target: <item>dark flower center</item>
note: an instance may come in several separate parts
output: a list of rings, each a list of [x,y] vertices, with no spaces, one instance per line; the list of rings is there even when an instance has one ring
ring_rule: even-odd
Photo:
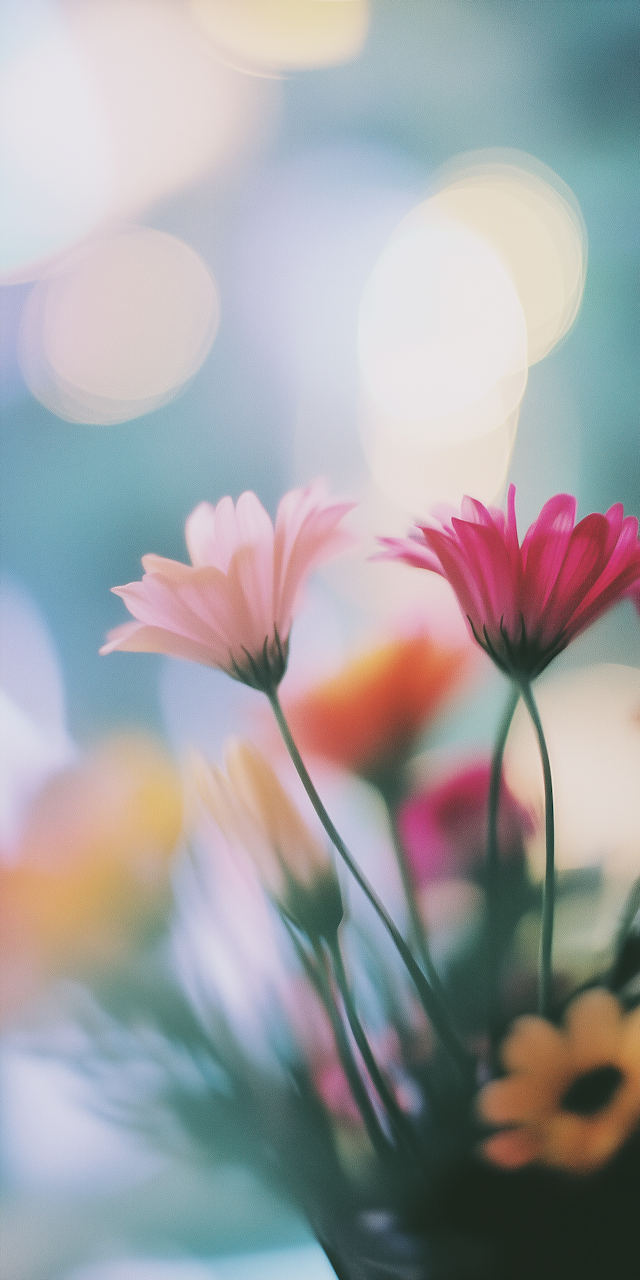
[[[616,1066],[608,1064],[596,1068],[576,1078],[561,1099],[560,1106],[562,1110],[585,1116],[595,1114],[609,1104],[623,1080],[623,1074]]]

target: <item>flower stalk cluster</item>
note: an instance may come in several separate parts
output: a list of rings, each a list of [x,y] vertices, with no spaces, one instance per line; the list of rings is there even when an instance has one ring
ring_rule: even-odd
[[[451,583],[474,639],[511,683],[508,700],[498,733],[488,779],[483,884],[485,895],[485,1028],[494,1044],[483,1069],[495,1062],[501,1026],[500,886],[504,868],[502,767],[506,743],[517,704],[523,700],[536,732],[544,779],[546,846],[539,973],[539,1016],[516,1023],[500,1051],[508,1077],[488,1083],[479,1094],[479,1112],[487,1124],[508,1127],[484,1141],[486,1158],[509,1168],[535,1161],[584,1173],[606,1161],[640,1117],[640,1020],[603,989],[580,996],[567,1009],[564,1031],[554,1026],[553,940],[555,877],[552,766],[531,683],[575,637],[624,596],[640,592],[640,547],[637,520],[624,516],[620,505],[576,522],[576,500],[562,493],[548,501],[520,544],[511,485],[506,514],[465,497],[460,516],[421,524],[409,539],[383,539],[384,555],[439,574]],[[254,494],[199,506],[188,519],[186,537],[191,566],[146,555],[142,582],[116,588],[136,620],[114,630],[102,652],[123,649],[155,651],[212,665],[265,693],[305,792],[334,850],[367,898],[392,941],[466,1097],[476,1089],[476,1056],[456,1025],[420,919],[410,867],[399,836],[398,851],[413,937],[408,941],[348,849],[317,791],[277,694],[287,663],[292,622],[308,572],[351,541],[340,525],[351,504],[330,502],[320,484],[284,496],[274,526]],[[248,743],[234,743],[227,749],[226,772],[198,760],[194,768],[201,797],[230,844],[249,851],[265,889],[279,911],[303,969],[326,1008],[340,1063],[372,1146],[381,1160],[416,1154],[416,1134],[370,1044],[345,962],[343,896],[331,855],[308,828],[263,756]],[[373,751],[348,747],[356,769],[375,782],[393,810],[400,769],[376,738]],[[460,659],[438,655],[438,676],[425,696],[437,700],[452,681]],[[404,754],[417,732],[417,719],[406,732],[396,727]]]

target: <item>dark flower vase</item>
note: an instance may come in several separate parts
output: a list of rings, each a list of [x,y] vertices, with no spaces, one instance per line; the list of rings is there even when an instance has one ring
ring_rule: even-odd
[[[509,1174],[471,1160],[450,1179],[422,1223],[414,1213],[403,1219],[398,1213],[365,1209],[348,1218],[315,1224],[316,1232],[339,1280],[637,1280],[640,1275],[640,1135],[636,1136],[606,1168],[591,1176],[578,1178],[532,1169]]]
[[[339,1280],[494,1280],[490,1257],[483,1243],[435,1232],[427,1236],[407,1230],[391,1215],[372,1212],[360,1214],[335,1240],[321,1242]]]

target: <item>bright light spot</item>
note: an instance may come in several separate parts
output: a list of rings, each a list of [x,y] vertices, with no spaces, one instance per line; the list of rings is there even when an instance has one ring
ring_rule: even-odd
[[[178,189],[233,155],[260,118],[268,118],[274,86],[255,84],[221,64],[215,52],[181,5],[165,0],[73,0],[67,9],[74,36],[85,56],[105,105],[117,166],[116,214],[130,215],[161,196]]]
[[[34,288],[25,305],[19,333],[19,357],[23,375],[34,395],[57,415],[69,421],[104,424],[124,421],[148,412],[171,399],[198,370],[211,347],[219,322],[219,305],[215,283],[203,261],[184,243],[155,229],[133,228],[97,241],[74,252]]]
[[[459,502],[465,491],[489,501],[501,494],[515,436],[519,406],[527,380],[526,324],[518,296],[506,268],[490,245],[459,223],[446,219],[428,202],[420,207],[420,221],[415,223],[415,210],[400,226],[371,274],[360,303],[359,348],[362,381],[361,436],[371,470],[382,491],[414,514],[426,514],[435,501]]]
[[[577,202],[562,180],[531,157],[512,152],[479,152],[453,161],[439,173],[439,190],[405,217],[374,269],[361,299],[359,345],[362,384],[361,435],[371,470],[380,487],[394,500],[416,514],[425,514],[436,501],[458,503],[465,492],[489,502],[499,500],[506,477],[529,366],[547,354],[572,325],[582,297],[586,263],[586,235]]]
[[[240,75],[222,64],[214,48],[181,5],[168,0],[69,0],[61,9],[41,0],[10,8],[12,37],[0,75],[0,177],[3,187],[0,272],[9,280],[32,279],[40,275],[42,261],[68,248],[109,219],[135,216],[152,203],[235,157],[253,136],[268,134],[277,96],[277,86]],[[19,39],[15,37],[16,10],[23,18]]]
[[[0,74],[0,178],[3,193],[0,208],[0,274],[9,275],[66,247],[90,231],[107,209],[113,191],[113,158],[105,114],[90,72],[56,8],[45,1],[39,4],[3,5],[0,14],[0,31],[5,52]]]
[[[91,1188],[103,1190],[134,1185],[162,1169],[164,1160],[123,1125],[118,1126],[100,1116],[99,1091],[66,1064],[6,1046],[0,1057],[2,1085],[3,1154],[11,1181],[24,1193],[49,1193],[55,1188],[57,1192]]]
[[[404,434],[393,420],[369,409],[363,417],[363,433],[370,469],[380,488],[400,506],[418,516],[426,516],[437,503],[449,503],[458,508],[464,494],[471,494],[488,505],[501,500],[516,435],[519,411],[519,404],[498,426],[468,440],[434,444],[430,438]]]
[[[477,152],[451,161],[440,173],[440,192],[412,213],[410,221],[418,225],[426,215],[430,220],[436,208],[443,217],[455,218],[484,239],[497,252],[514,282],[526,319],[528,335],[528,361],[530,365],[542,359],[568,331],[578,311],[584,286],[587,250],[586,231],[576,198],[559,176],[532,157],[515,151]]]
[[[500,259],[480,238],[459,225],[434,218],[417,227],[401,228],[378,260],[362,296],[359,326],[359,347],[362,376],[371,398],[384,412],[411,425],[434,442],[468,438],[486,431],[486,418],[464,413],[481,401],[506,377],[517,374],[514,404],[520,399],[526,356],[526,327],[515,289]]]
[[[348,525],[358,538],[353,549],[325,565],[318,572],[338,597],[363,614],[366,620],[364,635],[370,638],[370,626],[388,628],[390,619],[399,634],[412,634],[426,626],[433,639],[445,645],[468,649],[473,656],[478,649],[471,640],[454,593],[448,582],[437,574],[416,572],[413,568],[398,561],[383,561],[372,559],[380,552],[379,535],[405,537],[407,532],[407,507],[402,504],[394,504],[383,490],[370,481],[364,487],[350,487],[359,504],[347,517]]]
[[[229,59],[249,71],[275,72],[279,70],[328,66],[353,60],[360,53],[365,41],[369,24],[369,0],[189,0],[193,15]]]
[[[561,869],[600,865],[607,876],[633,879],[638,875],[640,856],[640,669],[604,663],[547,680],[537,688],[536,696],[547,741],[553,774],[556,827],[556,865]],[[544,809],[542,775],[535,735],[522,705],[516,714],[508,742],[505,765],[508,784],[518,798],[542,816]],[[535,875],[541,879],[544,867],[544,825],[543,821],[528,850]]]
[[[0,724],[0,859],[10,863],[15,856],[30,802],[52,773],[67,766],[76,758],[77,749],[67,733],[64,691],[57,657],[51,636],[35,604],[25,592],[7,581],[0,584]]]

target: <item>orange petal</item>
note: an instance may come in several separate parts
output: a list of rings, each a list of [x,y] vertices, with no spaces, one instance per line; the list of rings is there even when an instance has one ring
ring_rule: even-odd
[[[544,1074],[551,1071],[555,1072],[563,1068],[567,1054],[565,1038],[557,1028],[544,1019],[534,1016],[524,1016],[516,1020],[511,1032],[502,1046],[501,1055],[505,1067],[511,1071],[523,1071]]]
[[[617,999],[608,991],[598,988],[586,992],[569,1005],[564,1019],[573,1057],[577,1065],[596,1063],[610,1058],[616,1062],[623,1033],[623,1011]]]
[[[479,1114],[490,1123],[499,1124],[530,1121],[546,1114],[554,1095],[547,1087],[542,1086],[537,1078],[533,1079],[527,1075],[519,1075],[491,1082],[482,1089],[478,1097],[477,1106]]]

